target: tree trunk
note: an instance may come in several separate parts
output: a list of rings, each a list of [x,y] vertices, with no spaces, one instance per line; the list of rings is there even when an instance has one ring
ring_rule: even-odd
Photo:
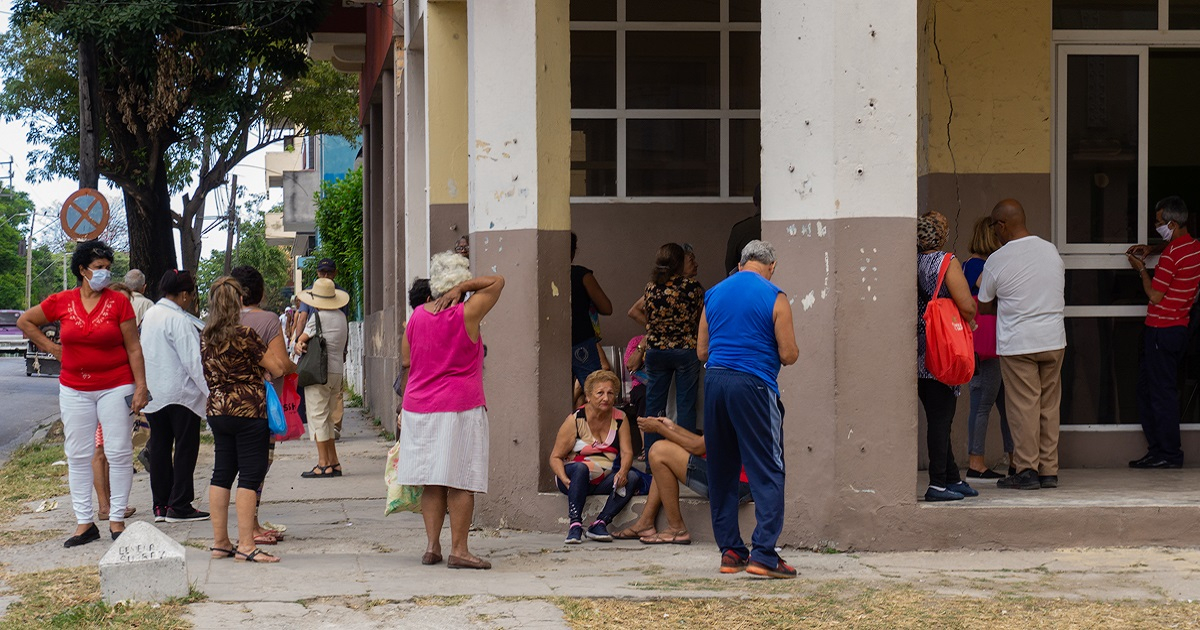
[[[150,189],[124,188],[124,195],[130,244],[130,267],[142,270],[147,278],[147,297],[155,299],[159,298],[157,286],[164,273],[177,267],[173,221],[170,205],[170,196],[167,183],[164,159],[160,156],[159,168],[155,169],[157,174]]]

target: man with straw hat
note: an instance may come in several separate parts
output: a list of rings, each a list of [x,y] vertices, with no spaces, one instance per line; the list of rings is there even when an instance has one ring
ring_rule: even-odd
[[[327,382],[323,384],[312,384],[304,388],[305,403],[310,433],[317,446],[318,464],[301,475],[306,478],[324,478],[342,476],[342,471],[334,443],[335,433],[332,415],[341,392],[348,337],[348,324],[346,316],[340,309],[349,301],[348,293],[337,288],[331,278],[318,278],[311,289],[299,292],[299,300],[316,310],[309,319],[297,342],[296,351],[303,355],[308,349],[308,342],[313,338],[319,336],[325,339],[327,354]]]

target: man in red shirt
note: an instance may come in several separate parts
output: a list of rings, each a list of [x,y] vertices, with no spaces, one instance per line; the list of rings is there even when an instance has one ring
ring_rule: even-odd
[[[1157,203],[1155,228],[1166,244],[1152,278],[1147,271],[1144,258],[1149,249],[1144,246],[1135,246],[1126,254],[1130,264],[1140,274],[1144,290],[1150,301],[1145,321],[1137,387],[1139,414],[1148,446],[1148,453],[1140,459],[1129,462],[1129,467],[1144,469],[1181,468],[1183,459],[1181,447],[1179,397],[1177,389],[1178,369],[1187,347],[1189,315],[1200,285],[1200,242],[1190,236],[1187,226],[1188,210],[1182,198],[1173,195]]]

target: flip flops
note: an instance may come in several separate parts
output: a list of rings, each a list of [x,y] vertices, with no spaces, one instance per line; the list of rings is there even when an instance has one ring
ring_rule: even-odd
[[[219,559],[232,558],[236,556],[236,550],[231,548],[227,549],[214,547],[210,547],[211,555],[212,559]]]
[[[235,551],[235,562],[262,563],[273,563],[280,562],[278,558],[267,552],[257,548],[247,554],[239,551]]]

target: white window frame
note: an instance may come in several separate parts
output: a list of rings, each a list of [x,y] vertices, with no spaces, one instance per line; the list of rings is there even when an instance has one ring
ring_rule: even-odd
[[[760,109],[732,109],[729,105],[729,77],[730,32],[761,32],[761,22],[729,22],[729,0],[721,0],[720,20],[716,22],[639,22],[626,20],[626,0],[617,0],[617,13],[615,22],[595,21],[571,21],[571,31],[599,31],[616,33],[616,108],[571,108],[571,119],[616,120],[617,195],[613,196],[570,196],[570,203],[714,203],[751,202],[751,196],[729,195],[730,139],[730,120],[747,119],[760,120]],[[631,31],[651,31],[716,32],[720,33],[720,94],[719,107],[710,109],[626,109],[626,33]],[[631,119],[652,119],[665,120],[698,119],[719,121],[719,194],[715,196],[628,196],[627,191],[627,122]]]

